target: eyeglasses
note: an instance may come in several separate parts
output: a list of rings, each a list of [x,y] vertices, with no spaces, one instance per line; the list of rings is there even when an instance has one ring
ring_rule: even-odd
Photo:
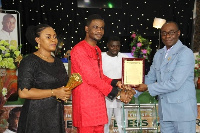
[[[161,36],[168,36],[166,35],[172,36],[177,32],[180,30],[176,30],[178,31],[174,31],[164,32],[166,31],[162,32],[161,31]]]

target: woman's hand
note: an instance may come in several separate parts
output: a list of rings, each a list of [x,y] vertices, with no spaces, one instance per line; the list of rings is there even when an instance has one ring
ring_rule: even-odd
[[[66,102],[70,97],[71,95],[71,90],[68,89],[70,88],[67,88],[63,86],[64,87],[62,87],[55,89],[51,90],[54,92],[52,93],[56,95],[52,95],[54,96],[58,99],[60,99]]]

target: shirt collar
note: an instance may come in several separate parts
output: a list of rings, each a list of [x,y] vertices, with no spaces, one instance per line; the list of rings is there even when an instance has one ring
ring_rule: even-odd
[[[168,49],[167,49],[165,45],[164,47],[165,55],[165,59],[172,48],[173,50],[174,45]]]

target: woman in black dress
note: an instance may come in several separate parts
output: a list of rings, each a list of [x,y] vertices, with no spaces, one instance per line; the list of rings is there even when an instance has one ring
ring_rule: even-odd
[[[67,83],[68,79],[67,73],[63,64],[60,59],[55,57],[51,56],[51,52],[56,51],[56,46],[58,42],[56,34],[51,26],[44,24],[40,24],[42,25],[32,26],[28,27],[26,34],[27,40],[32,44],[37,46],[38,50],[32,54],[29,55],[22,60],[19,67],[18,72],[18,91],[19,97],[25,99],[22,109],[19,121],[18,129],[17,133],[65,133],[64,110],[64,102],[70,98],[71,92],[68,88],[64,87]]]

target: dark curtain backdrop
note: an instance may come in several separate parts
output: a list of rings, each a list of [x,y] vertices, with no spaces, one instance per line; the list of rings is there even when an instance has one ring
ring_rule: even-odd
[[[197,0],[196,3],[196,17],[194,23],[195,24],[194,29],[194,42],[193,47],[192,47],[194,52],[200,52],[200,0]]]
[[[180,38],[182,42],[186,45],[191,48],[192,33],[193,21],[193,14],[194,0],[146,0],[148,1],[140,0],[122,0],[122,8],[77,8],[77,0],[2,0],[2,8],[6,10],[19,10],[21,17],[21,38],[23,46],[22,51],[23,54],[27,54],[36,50],[28,44],[26,39],[24,35],[25,35],[26,28],[30,25],[36,25],[40,23],[45,23],[51,25],[56,31],[58,35],[59,40],[59,44],[65,44],[62,48],[61,55],[63,55],[66,51],[71,49],[74,45],[84,38],[85,35],[84,26],[85,19],[90,15],[96,13],[101,15],[105,20],[106,25],[105,28],[105,34],[102,40],[98,44],[102,51],[106,51],[106,41],[109,35],[113,35],[120,36],[122,45],[121,52],[130,52],[131,31],[135,31],[140,34],[144,37],[152,41],[152,58],[154,54],[158,45],[159,31],[158,29],[153,28],[153,21],[155,17],[159,17],[167,20],[168,21],[173,21],[177,22],[180,27],[181,33],[182,33]],[[163,44],[160,45],[163,47]]]

